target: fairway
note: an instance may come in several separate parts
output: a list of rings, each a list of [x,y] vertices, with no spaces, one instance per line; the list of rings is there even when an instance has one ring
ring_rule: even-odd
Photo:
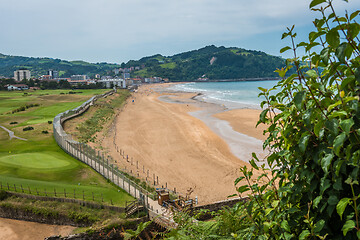
[[[34,194],[35,189],[40,195],[48,195],[56,190],[58,197],[60,193],[71,193],[70,196],[82,199],[110,204],[121,206],[125,205],[125,202],[134,199],[124,191],[113,184],[111,184],[99,174],[86,165],[70,156],[61,149],[56,143],[52,134],[52,126],[51,122],[57,114],[81,105],[95,94],[100,94],[108,91],[104,89],[97,89],[95,90],[84,90],[78,91],[74,94],[69,94],[70,90],[56,90],[18,91],[9,92],[7,91],[0,91],[0,124],[12,131],[14,131],[16,136],[27,139],[29,141],[24,141],[16,139],[9,140],[9,135],[2,129],[0,129],[0,186],[6,189],[14,190],[17,185],[16,191],[22,191]],[[27,104],[40,104],[22,111],[12,113],[13,110],[26,105]],[[27,131],[23,131],[24,126],[31,126],[35,130]],[[47,132],[45,135],[43,131]]]
[[[0,157],[0,165],[17,167],[22,168],[26,168],[36,170],[34,169],[49,171],[58,171],[73,168],[79,166],[73,162],[66,159],[60,157],[62,156],[57,156],[57,154],[53,152],[43,152],[41,153],[28,153],[14,154]]]

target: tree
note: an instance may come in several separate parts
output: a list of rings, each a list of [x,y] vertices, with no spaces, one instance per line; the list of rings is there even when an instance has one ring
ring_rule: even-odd
[[[266,99],[261,105],[266,109],[261,113],[259,122],[270,125],[266,131],[269,135],[264,145],[270,149],[272,153],[267,159],[273,177],[264,187],[254,184],[239,188],[240,192],[248,189],[252,191],[252,200],[246,208],[254,217],[253,234],[289,239],[297,237],[301,239],[325,239],[360,239],[359,203],[360,137],[360,107],[359,102],[360,90],[360,60],[359,37],[360,26],[356,21],[360,11],[342,16],[338,16],[334,9],[332,0],[313,0],[310,4],[310,8],[321,13],[321,18],[314,20],[316,30],[310,33],[308,42],[295,43],[294,26],[287,29],[282,38],[290,38],[291,46],[282,47],[281,52],[292,50],[295,58],[288,59],[288,67],[276,70],[283,79],[273,89],[280,89],[279,93],[272,95],[272,89],[261,89]],[[251,179],[251,170],[243,169],[244,178]],[[286,79],[285,73],[293,67],[297,71]],[[305,55],[301,58],[296,54],[300,47],[305,49]],[[322,48],[320,52],[314,51],[315,47]],[[253,168],[258,168],[253,160]]]

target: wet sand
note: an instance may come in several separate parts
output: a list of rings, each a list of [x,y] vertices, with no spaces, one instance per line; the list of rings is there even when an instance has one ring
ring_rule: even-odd
[[[134,175],[153,182],[154,173],[159,179],[159,187],[167,185],[171,189],[175,188],[185,194],[189,188],[195,189],[191,196],[198,196],[199,203],[209,203],[226,199],[230,195],[235,193],[234,181],[240,175],[239,167],[247,165],[253,151],[262,153],[262,142],[260,136],[263,130],[253,129],[258,119],[257,115],[250,109],[243,109],[241,114],[231,115],[224,107],[199,101],[193,98],[197,94],[174,92],[168,90],[163,86],[146,85],[140,87],[137,93],[133,94],[125,108],[116,119],[116,127],[104,141],[103,145],[108,151],[121,169],[125,168]],[[129,157],[129,161],[122,159],[116,149],[114,142]],[[235,122],[244,122],[249,122],[241,131],[235,127]],[[220,114],[226,121],[214,117],[213,114]],[[147,170],[149,170],[149,176],[147,179]]]

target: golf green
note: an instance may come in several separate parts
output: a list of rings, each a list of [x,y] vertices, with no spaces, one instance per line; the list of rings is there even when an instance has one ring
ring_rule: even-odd
[[[31,153],[11,154],[6,156],[0,157],[0,164],[3,165],[23,168],[32,169],[45,170],[49,170],[54,171],[74,168],[78,166],[74,161],[70,161],[66,159],[54,152],[41,152],[37,153]]]

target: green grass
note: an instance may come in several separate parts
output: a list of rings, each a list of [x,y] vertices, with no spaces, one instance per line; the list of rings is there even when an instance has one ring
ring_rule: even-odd
[[[94,193],[95,197],[95,201],[101,201],[101,193],[106,204],[110,204],[111,200],[116,205],[122,206],[133,198],[113,184],[108,183],[104,178],[89,167],[65,153],[56,143],[52,135],[52,124],[48,124],[48,120],[53,120],[54,116],[61,112],[78,106],[95,94],[103,93],[106,90],[81,90],[82,93],[76,94],[59,94],[66,93],[70,90],[46,90],[44,91],[29,92],[27,96],[20,92],[0,92],[0,109],[7,109],[4,113],[0,114],[0,124],[14,131],[16,136],[28,139],[28,141],[24,141],[16,139],[9,140],[8,134],[2,129],[0,129],[0,181],[3,185],[18,186],[23,185],[24,188],[37,189],[41,189],[43,196],[46,188],[47,192],[54,192],[54,188],[60,192],[68,192],[73,194],[74,188],[82,199],[82,193],[90,197]],[[12,114],[8,114],[9,109],[15,109],[27,103],[40,103],[42,106],[26,109],[25,111]],[[32,126],[35,130],[23,132],[24,126]],[[45,129],[50,134],[41,134]],[[9,125],[14,121],[18,122],[18,124]]]
[[[160,65],[162,68],[173,69],[176,67],[176,63],[175,62],[171,62],[169,63],[165,63]]]
[[[95,103],[95,107],[97,108],[96,112],[88,119],[82,123],[77,126],[78,132],[77,134],[79,139],[83,142],[94,141],[94,134],[102,130],[104,124],[111,119],[114,113],[114,108],[120,108],[124,104],[126,99],[130,94],[128,91],[120,91],[114,95],[116,98],[110,97],[111,100],[105,99],[100,99]]]

